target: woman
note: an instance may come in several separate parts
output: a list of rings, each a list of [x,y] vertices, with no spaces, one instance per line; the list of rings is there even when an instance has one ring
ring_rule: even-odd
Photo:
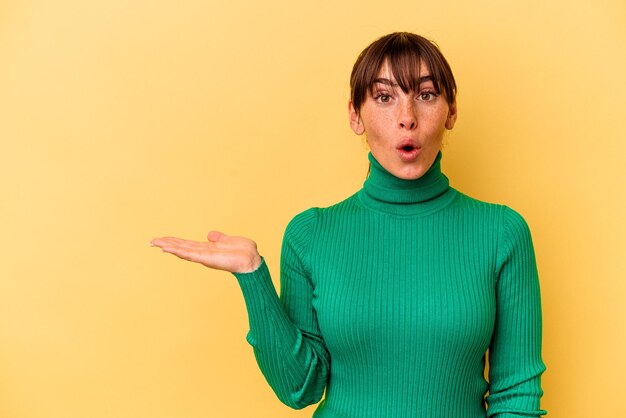
[[[412,33],[392,33],[373,42],[357,59],[351,76],[350,125],[357,135],[365,134],[370,150],[370,173],[360,192],[329,208],[312,208],[294,217],[284,235],[281,263],[281,297],[277,296],[267,269],[252,240],[211,232],[207,242],[193,242],[175,238],[154,239],[153,244],[184,259],[234,273],[240,284],[249,314],[250,330],[247,339],[254,349],[259,366],[280,400],[296,409],[318,402],[326,392],[314,415],[318,418],[382,418],[427,417],[431,418],[534,417],[542,415],[540,377],[545,368],[541,358],[541,311],[538,279],[530,233],[522,217],[508,207],[477,201],[451,188],[440,167],[443,132],[453,128],[457,117],[455,80],[446,59],[432,42]],[[485,353],[489,349],[489,383],[484,379]]]

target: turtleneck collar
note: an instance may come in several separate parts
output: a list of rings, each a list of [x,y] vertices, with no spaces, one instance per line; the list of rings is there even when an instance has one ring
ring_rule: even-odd
[[[455,196],[454,189],[450,188],[448,178],[442,173],[440,162],[443,154],[439,151],[431,167],[422,177],[414,180],[406,180],[396,177],[390,173],[369,153],[368,157],[370,162],[370,173],[364,184],[363,189],[359,192],[359,196],[364,205],[377,211],[400,215],[407,215],[428,214],[447,206]]]

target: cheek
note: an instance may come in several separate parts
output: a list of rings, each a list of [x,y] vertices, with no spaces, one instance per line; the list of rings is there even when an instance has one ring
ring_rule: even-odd
[[[445,130],[445,124],[447,120],[447,110],[442,112],[441,108],[430,112],[426,115],[424,122],[430,127],[432,131],[437,132]]]
[[[388,115],[384,114],[379,114],[370,118],[369,123],[369,129],[372,135],[384,135],[393,129],[394,125],[394,121],[392,117]]]
[[[375,120],[370,118],[368,119],[364,119],[363,122],[364,133],[366,140],[370,141],[373,139],[377,138],[379,135],[379,123]]]

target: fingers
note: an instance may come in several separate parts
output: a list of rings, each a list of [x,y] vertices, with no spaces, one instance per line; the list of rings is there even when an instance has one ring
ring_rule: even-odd
[[[174,255],[180,258],[188,261],[197,262],[201,262],[201,258],[199,253],[190,249],[179,246],[166,245],[161,247],[163,251]]]
[[[232,236],[227,235],[217,231],[210,231],[207,237],[209,241],[200,242],[191,240],[187,240],[175,237],[163,237],[153,239],[150,244],[153,246],[157,246],[162,248],[165,246],[174,246],[191,250],[208,250],[212,251],[223,250],[237,250],[249,248],[253,248],[256,249],[256,243],[248,238]]]
[[[156,244],[160,242],[176,242],[189,241],[180,238],[174,237],[165,236],[167,237],[154,238],[151,242],[152,244]]]
[[[173,245],[190,248],[194,247],[194,246],[206,244],[205,242],[200,242],[173,237],[163,237],[159,238],[156,238],[151,241],[151,245],[161,247],[165,245]]]
[[[164,237],[160,238],[156,238],[151,241],[152,246],[160,247],[162,251],[175,255],[180,258],[191,261],[200,262],[203,258],[207,258],[207,255],[211,253],[212,249],[212,245],[209,243],[205,243],[186,240],[174,237]]]
[[[200,242],[172,237],[163,237],[161,238],[156,238],[151,241],[151,245],[159,247],[165,252],[171,253],[185,259],[195,261],[206,258],[220,250],[220,247],[230,247],[218,242]]]
[[[173,243],[182,241],[183,240],[178,238],[172,237],[161,237],[159,238],[155,238],[151,240],[150,244],[151,246],[155,246],[162,247],[163,245],[167,245],[169,243]]]
[[[224,252],[215,249],[215,245],[209,242],[201,243],[169,237],[152,240],[153,245],[160,247],[162,251],[176,256],[181,259],[201,264],[207,267],[220,270],[234,271],[241,262],[240,256],[231,251]]]

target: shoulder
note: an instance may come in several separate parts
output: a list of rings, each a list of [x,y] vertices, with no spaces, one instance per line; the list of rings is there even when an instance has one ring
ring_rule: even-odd
[[[299,213],[292,218],[288,224],[285,231],[285,239],[291,241],[310,241],[318,225],[323,225],[334,220],[338,219],[337,217],[353,214],[355,210],[359,210],[360,207],[355,203],[356,193],[340,202],[326,207],[311,207]]]
[[[457,212],[465,221],[472,221],[480,225],[483,230],[491,230],[498,242],[497,246],[500,253],[510,250],[510,246],[516,246],[523,242],[526,246],[531,240],[530,230],[528,224],[523,216],[516,210],[506,205],[488,202],[477,199],[457,191],[458,195],[454,203],[451,205],[450,210]]]
[[[467,195],[457,190],[457,196],[453,203],[449,206],[449,210],[454,214],[468,220],[472,220],[479,223],[483,227],[493,229],[497,231],[501,230],[504,223],[509,222],[504,219],[506,219],[519,214],[507,206],[501,204],[484,201]]]
[[[521,214],[507,206],[504,205],[501,232],[501,253],[508,254],[515,251],[528,251],[533,252],[533,246],[531,232],[528,224]]]
[[[512,223],[518,225],[525,225],[526,223],[523,217],[515,210],[507,206],[502,204],[484,201],[467,195],[457,190],[457,198],[452,206],[458,209],[473,212],[489,214],[496,218],[501,223]]]
[[[319,208],[314,207],[301,212],[291,219],[286,228],[283,240],[283,249],[290,248],[299,253],[306,252],[310,244],[311,237],[317,218]]]
[[[527,222],[521,214],[513,209],[507,206],[502,206],[503,210],[503,223],[505,228],[510,234],[519,235],[530,235],[530,229]]]
[[[505,265],[526,265],[523,263],[534,263],[534,251],[530,229],[528,224],[520,212],[506,205],[482,201],[468,196],[461,192],[452,206],[462,214],[463,224],[466,229],[472,223],[481,229],[481,233],[493,238],[495,247],[495,270],[497,277]]]
[[[313,207],[299,213],[291,219],[286,228],[286,233],[293,234],[297,234],[304,229],[310,229],[312,225],[316,220],[319,208]]]
[[[528,224],[522,215],[515,210],[507,206],[501,205],[502,215],[500,221],[498,246],[497,267],[498,271],[502,268],[504,264],[512,262],[517,263],[529,262],[534,263],[534,248],[530,229]]]
[[[455,189],[457,195],[455,200],[453,206],[467,210],[484,211],[499,211],[505,206],[495,203],[489,202],[472,197],[462,192]]]
[[[297,214],[289,223],[288,230],[301,228],[306,226],[310,227],[320,220],[330,217],[334,217],[341,214],[350,213],[356,210],[360,209],[360,207],[356,202],[356,198],[357,194],[354,194],[342,201],[326,207],[312,207]]]

